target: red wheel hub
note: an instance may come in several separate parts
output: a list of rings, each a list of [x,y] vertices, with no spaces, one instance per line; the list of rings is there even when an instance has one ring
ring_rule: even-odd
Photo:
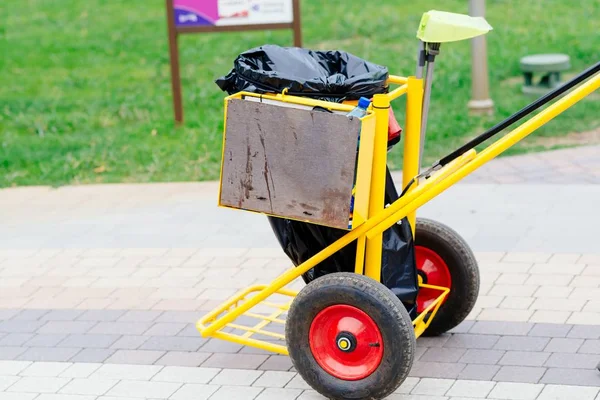
[[[333,305],[324,309],[316,315],[310,327],[309,336],[310,349],[317,363],[328,373],[337,378],[350,381],[364,379],[374,372],[381,363],[384,351],[381,333],[376,323],[364,311],[349,305]]]
[[[421,246],[415,246],[416,254],[416,260],[417,268],[425,283],[442,287],[451,288],[452,281],[450,272],[446,263],[438,253],[428,248]],[[417,298],[417,312],[420,313],[424,310],[434,301],[438,298],[441,293],[437,290],[426,288],[420,288]]]

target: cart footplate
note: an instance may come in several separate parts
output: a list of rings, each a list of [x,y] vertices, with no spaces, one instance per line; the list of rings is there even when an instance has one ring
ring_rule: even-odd
[[[298,292],[281,288],[262,302],[252,298],[259,293],[269,289],[270,285],[254,285],[243,290],[236,294],[199,320],[196,324],[197,329],[203,337],[212,337],[281,354],[288,355],[285,339],[285,324],[288,310]],[[439,296],[421,313],[412,321],[416,337],[420,336],[430,324],[450,290],[444,287],[420,283],[419,288],[426,288],[439,291]],[[244,312],[240,312],[240,305],[250,303],[250,308]]]

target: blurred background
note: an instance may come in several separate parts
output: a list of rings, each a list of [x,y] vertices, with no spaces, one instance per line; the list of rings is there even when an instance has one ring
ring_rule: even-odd
[[[186,123],[176,129],[173,120],[165,5],[163,0],[7,0],[0,4],[0,187],[27,185],[56,185],[84,183],[212,180],[218,178],[222,135],[223,96],[213,80],[229,71],[236,56],[244,50],[267,43],[292,45],[291,30],[183,35],[179,40]],[[487,0],[486,19],[495,29],[487,35],[490,93],[496,107],[494,116],[469,116],[467,105],[471,95],[471,72],[470,45],[468,41],[444,45],[437,61],[425,159],[432,161],[535,99],[521,92],[523,76],[518,62],[524,55],[542,53],[564,53],[571,57],[571,69],[563,76],[564,80],[600,59],[600,0],[585,0],[575,3],[568,0]],[[341,49],[387,67],[393,75],[413,75],[417,45],[415,34],[422,12],[432,9],[468,14],[468,0],[429,0],[413,1],[381,0],[374,2],[339,0],[301,0],[304,47],[322,50]],[[596,94],[577,105],[509,152],[514,153],[600,142],[600,95]],[[401,146],[390,153],[390,166],[401,167]],[[392,104],[402,125],[404,105],[401,100]]]

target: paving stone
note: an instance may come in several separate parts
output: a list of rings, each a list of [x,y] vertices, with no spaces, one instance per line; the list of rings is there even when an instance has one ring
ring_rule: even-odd
[[[211,353],[185,352],[176,351],[170,351],[154,363],[158,365],[172,366],[195,367],[199,366],[207,359],[213,354]]]
[[[3,393],[2,396],[2,400],[32,400],[35,398],[40,398],[38,394],[36,393],[20,393],[13,392],[9,393]]]
[[[114,354],[105,361],[106,363],[123,364],[137,364],[148,365],[152,364],[165,354],[164,352],[160,351],[138,350],[117,350]]]
[[[210,384],[221,385],[248,386],[252,385],[264,372],[255,370],[243,369],[222,369],[210,382]]]
[[[198,337],[199,338],[177,337],[170,337],[158,336],[156,337],[151,337],[140,346],[140,350],[154,350],[177,351],[196,351],[205,343],[205,339]]]
[[[83,314],[76,318],[77,320],[84,321],[111,322],[115,321],[125,314],[125,310],[88,310],[83,312]]]
[[[207,400],[215,392],[220,388],[216,385],[192,384],[185,384],[174,394],[169,398],[172,400]]]
[[[0,360],[0,376],[7,376],[18,375],[22,371],[29,367],[33,363],[25,361],[12,361]]]
[[[19,312],[19,310],[15,309],[3,309],[1,310],[0,311],[0,321],[8,320],[12,318],[18,314]]]
[[[546,361],[550,357],[550,353],[539,352],[517,351],[507,351],[500,361],[497,363],[500,365],[527,366],[543,366]]]
[[[118,383],[118,380],[92,379],[83,378],[85,379],[74,379],[70,381],[67,385],[60,390],[60,393],[82,395],[93,395],[98,396],[106,394],[108,391]]]
[[[89,348],[88,349],[84,349],[78,353],[70,359],[71,362],[90,363],[100,363],[104,362],[116,352],[116,350],[111,349]]]
[[[134,381],[120,381],[106,393],[111,396],[121,397],[128,396],[132,396],[144,398],[167,399],[181,387],[181,384],[175,383],[154,382]]]
[[[302,392],[302,390],[298,389],[271,388],[267,388],[260,393],[256,399],[257,400],[295,400]]]
[[[298,373],[286,386],[286,388],[303,389],[307,390],[311,390],[312,389],[302,378]]]
[[[422,347],[418,347],[415,349],[414,360],[414,361],[419,360],[428,350],[428,348]]]
[[[74,334],[67,337],[57,345],[63,347],[71,347],[94,348],[108,348],[117,341],[121,337],[118,335],[112,335],[90,334]]]
[[[409,394],[419,382],[420,378],[411,377],[407,377],[400,387],[395,390],[394,393],[405,394]]]
[[[45,321],[72,321],[76,319],[83,314],[84,311],[80,310],[70,310],[53,310],[41,316],[38,320]]]
[[[105,334],[128,335],[141,335],[151,327],[153,323],[145,322],[100,322],[89,331],[90,334]]]
[[[34,362],[28,367],[24,370],[20,372],[20,376],[41,377],[57,377],[68,368],[73,364],[61,362]]]
[[[465,334],[454,334],[444,345],[444,347],[454,348],[481,349],[491,349],[500,337],[496,335],[487,335]]]
[[[38,333],[49,334],[82,334],[88,332],[97,323],[86,321],[49,321],[37,330]]]
[[[582,400],[594,400],[599,390],[598,388],[588,387],[563,386],[551,385],[546,385],[537,399],[538,400],[575,400],[573,399]]]
[[[237,353],[241,350],[243,346],[238,344],[222,340],[213,339],[209,339],[201,348],[203,352],[214,353]],[[197,331],[196,332],[196,336],[198,336]]]
[[[562,353],[575,353],[581,347],[584,342],[583,339],[556,338],[552,338],[551,340],[544,350],[545,352]]]
[[[43,315],[47,314],[51,310],[44,310],[29,309],[25,310],[22,310],[16,315],[11,319],[13,320],[26,321],[35,321],[40,319]]]
[[[544,387],[544,385],[538,384],[521,383],[503,382],[498,382],[489,395],[489,398],[503,400],[535,400]]]
[[[496,375],[500,368],[499,366],[495,365],[472,364],[468,364],[460,373],[458,376],[458,379],[474,380],[482,380],[487,381],[491,380]]]
[[[575,325],[568,333],[567,337],[571,338],[592,339],[600,339],[600,326],[588,325]]]
[[[569,300],[568,298],[573,289],[574,288],[564,285],[552,285],[548,284],[540,287],[533,295],[536,299],[531,308],[534,309],[539,309],[552,310],[551,305],[556,303],[561,300],[565,301],[556,310],[565,310],[569,311],[576,305],[582,306],[581,300]],[[581,308],[577,308],[579,311]]]
[[[176,335],[180,332],[186,327],[186,323],[155,323],[152,327],[147,330],[143,335],[148,336],[172,336]]]
[[[117,340],[114,344],[111,345],[111,348],[116,349],[121,349],[132,350],[137,349],[150,338],[146,336],[126,335]]]
[[[24,346],[29,347],[54,347],[68,336],[64,334],[38,334],[29,340]],[[82,347],[80,346],[64,346],[67,347]]]
[[[559,368],[568,368],[591,369],[595,369],[598,364],[598,358],[596,355],[586,354],[577,354],[557,353],[553,353],[550,357],[545,364],[545,366]]]
[[[18,356],[18,360],[31,361],[53,361],[57,362],[66,361],[70,360],[70,359],[82,350],[79,348],[62,348],[40,347],[29,347],[25,352]]]
[[[546,368],[537,367],[515,366],[503,366],[499,371],[493,378],[496,381],[514,382],[533,383],[537,383],[546,371]]]
[[[1,393],[2,392],[7,389],[20,379],[19,377],[15,376],[0,376],[0,396],[2,396]]]
[[[507,285],[497,284],[492,287],[488,294],[495,296],[516,296],[531,297],[539,287],[535,285]]]
[[[452,337],[448,334],[438,336],[430,337],[421,337],[417,339],[417,347],[439,348],[443,347],[447,341]]]
[[[452,386],[456,381],[452,379],[442,379],[422,378],[418,383],[411,392],[411,394],[418,395],[444,395]]]
[[[585,341],[582,346],[578,349],[578,353],[589,354],[600,354],[600,340],[585,340]]]
[[[446,363],[430,362],[419,361],[415,362],[409,376],[428,378],[441,378],[456,379],[462,370],[464,369],[466,365],[461,363]]]
[[[288,356],[276,355],[270,355],[266,360],[266,361],[259,366],[258,369],[263,370],[288,371],[293,367],[291,360]]]
[[[70,381],[70,378],[48,377],[23,377],[7,389],[11,392],[21,392],[28,393],[26,392],[41,393],[56,393]]]
[[[430,348],[420,357],[419,361],[434,362],[448,362],[446,363],[458,362],[461,357],[465,354],[466,350],[459,348]]]
[[[229,368],[236,369],[256,369],[269,357],[262,355],[240,354],[214,354],[206,360],[202,365],[204,367]]]
[[[581,311],[586,303],[586,300],[574,299],[566,299],[566,294],[564,297],[556,298],[546,298],[544,299],[540,298],[535,301],[531,307],[531,309],[537,310],[558,311]],[[555,294],[557,292],[556,287],[554,290]]]
[[[90,378],[99,379],[136,380],[149,380],[160,371],[164,367],[149,365],[118,365],[104,364],[90,376]]]
[[[477,321],[468,333],[475,334],[488,334],[509,336],[516,335],[516,336],[527,335],[533,327],[534,324],[522,322],[513,322],[509,323],[496,321]]]
[[[529,321],[534,311],[528,310],[506,309],[500,308],[483,309],[477,316],[477,320],[484,321],[496,321],[519,322],[524,322]]]
[[[198,320],[199,316],[200,316],[198,312],[192,311],[165,311],[154,321],[156,322],[179,323],[184,323],[188,324],[193,323]]]
[[[95,363],[75,363],[71,365],[67,369],[60,374],[60,377],[73,378],[87,378],[101,367],[101,364]]]
[[[506,336],[500,338],[496,344],[494,345],[494,349],[499,350],[509,350],[532,351],[542,351],[546,347],[550,340],[551,339],[540,337],[512,336]]]
[[[540,382],[548,384],[574,385],[583,386],[600,386],[600,377],[596,369],[582,369],[560,368],[549,368],[542,378]]]
[[[467,333],[472,328],[475,323],[476,322],[471,320],[462,321],[459,325],[448,332],[453,334],[458,333]]]
[[[479,350],[475,349],[473,350],[468,350],[459,361],[463,363],[474,364],[488,364],[492,365],[497,364],[502,357],[506,352],[502,350]]]
[[[38,330],[42,326],[47,323],[42,321],[18,320],[12,319],[14,320],[2,321],[0,323],[0,332],[5,333],[32,333]]]
[[[232,386],[221,386],[210,398],[210,400],[230,400],[234,399],[239,400],[252,400],[256,398],[263,389],[263,388],[252,387],[248,388]]]
[[[158,318],[161,315],[162,311],[157,311],[135,310],[131,310],[122,315],[118,320],[120,322],[152,322]]]
[[[25,347],[0,347],[0,360],[13,360],[23,353],[29,349]]]
[[[286,386],[294,377],[297,374],[292,372],[276,371],[266,371],[254,382],[253,386],[262,387],[278,388],[282,388]]]
[[[4,336],[0,339],[0,346],[20,346],[22,345],[35,336],[35,334],[31,333],[11,333]]]
[[[199,332],[196,328],[195,324],[189,324],[176,336],[193,337],[197,337],[199,336]],[[223,342],[225,341],[220,341]]]
[[[205,384],[211,381],[221,370],[217,368],[196,368],[188,367],[168,366],[163,368],[160,372],[153,377],[152,381],[180,383],[190,383]]]
[[[496,384],[493,382],[474,381],[464,380],[460,380],[455,382],[449,390],[445,394],[448,396],[462,396],[472,398],[486,398]]]
[[[529,322],[540,323],[554,323],[561,324],[565,322],[571,318],[572,312],[568,311],[556,311],[538,310],[533,313],[529,319]]]
[[[534,327],[531,330],[528,335],[531,336],[549,337],[558,338],[562,338],[566,337],[569,332],[573,327],[572,325],[558,324],[536,323]]]

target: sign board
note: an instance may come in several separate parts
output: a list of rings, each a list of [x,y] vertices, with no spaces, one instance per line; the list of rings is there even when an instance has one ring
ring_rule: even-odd
[[[299,0],[166,0],[173,99],[175,119],[176,123],[183,123],[183,110],[179,69],[178,35],[188,33],[217,32],[255,30],[284,29],[294,29],[294,46],[301,47],[301,33]]]
[[[174,0],[175,23],[177,27],[186,26],[223,26],[256,24],[293,23],[293,4],[292,0]]]

